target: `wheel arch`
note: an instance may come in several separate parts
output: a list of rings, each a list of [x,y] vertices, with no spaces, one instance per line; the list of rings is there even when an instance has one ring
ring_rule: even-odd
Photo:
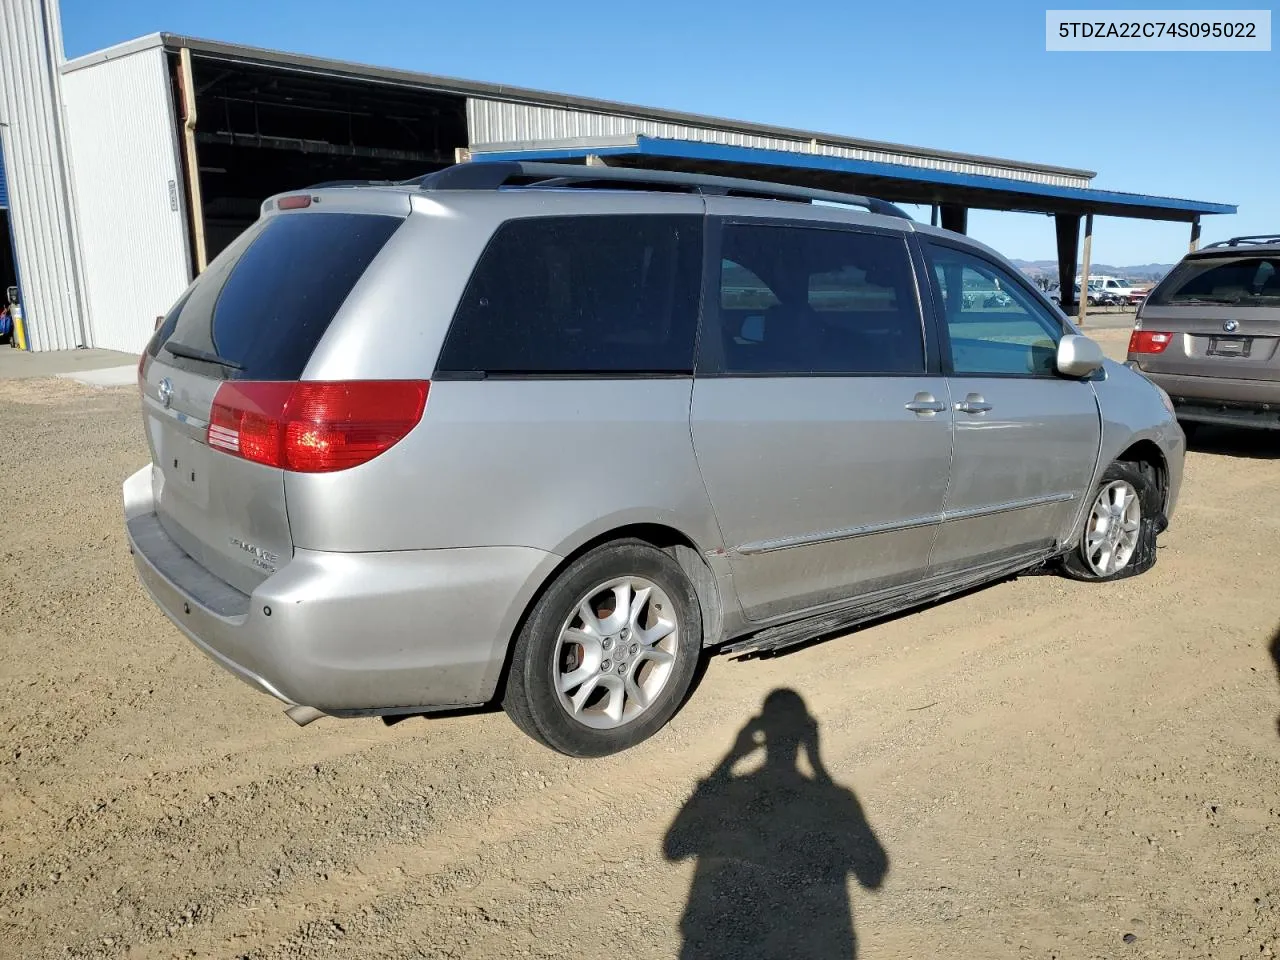
[[[698,597],[703,629],[703,648],[722,640],[725,621],[725,606],[719,581],[698,545],[687,533],[668,523],[649,521],[638,521],[615,526],[584,539],[575,546],[558,555],[562,559],[547,571],[525,603],[510,632],[504,639],[506,646],[502,664],[492,696],[492,700],[500,700],[506,687],[516,640],[535,606],[549,587],[565,569],[581,556],[608,543],[631,539],[641,540],[671,555],[690,579]]]
[[[1149,439],[1140,439],[1132,443],[1113,459],[1147,466],[1153,471],[1161,499],[1161,507],[1162,513],[1166,510],[1169,493],[1169,482],[1168,465],[1164,452],[1157,443]]]

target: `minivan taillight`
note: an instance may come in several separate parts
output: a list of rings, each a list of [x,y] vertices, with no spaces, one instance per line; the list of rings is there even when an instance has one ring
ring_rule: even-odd
[[[1135,329],[1131,335],[1127,352],[1143,354],[1158,354],[1163,352],[1173,340],[1173,333]]]
[[[214,396],[207,438],[209,446],[251,461],[296,472],[330,472],[346,469],[370,461],[403,439],[423,417],[430,381],[387,381],[293,382],[225,381]]]

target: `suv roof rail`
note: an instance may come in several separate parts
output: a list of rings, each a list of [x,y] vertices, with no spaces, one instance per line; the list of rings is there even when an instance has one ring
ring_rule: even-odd
[[[1249,245],[1280,244],[1280,234],[1270,234],[1268,235],[1252,235],[1235,237],[1225,241],[1221,241],[1206,245],[1205,249],[1228,247],[1235,247],[1242,244]]]
[[[404,183],[417,185],[424,191],[469,190],[494,190],[505,186],[570,187],[658,188],[681,189],[701,194],[801,201],[822,201],[863,207],[873,213],[911,220],[910,216],[893,204],[877,198],[764,181],[651,169],[593,166],[551,162],[497,161],[480,160],[457,164]]]

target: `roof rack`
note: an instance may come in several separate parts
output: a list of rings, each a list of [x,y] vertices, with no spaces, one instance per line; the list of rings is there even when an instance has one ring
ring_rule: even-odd
[[[463,162],[406,182],[429,192],[456,190],[495,190],[503,186],[566,187],[662,188],[712,195],[800,201],[820,201],[865,207],[869,212],[910,220],[910,216],[892,203],[876,198],[763,181],[660,170],[580,165],[554,162],[490,161]]]
[[[1236,247],[1242,245],[1257,245],[1280,244],[1280,234],[1272,234],[1270,235],[1254,235],[1235,237],[1225,241],[1221,241],[1206,245],[1203,249],[1230,247]]]

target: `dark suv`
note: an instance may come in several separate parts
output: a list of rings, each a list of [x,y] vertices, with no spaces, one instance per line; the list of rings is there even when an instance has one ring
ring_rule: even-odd
[[[1188,254],[1154,289],[1138,311],[1128,350],[1128,361],[1172,396],[1178,418],[1187,426],[1209,423],[1280,430],[1280,250],[1280,235],[1236,237]]]

